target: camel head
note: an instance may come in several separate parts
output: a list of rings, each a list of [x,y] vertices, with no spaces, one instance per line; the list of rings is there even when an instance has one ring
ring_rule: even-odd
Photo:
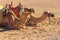
[[[53,13],[49,13],[48,16],[49,17],[54,17],[54,14]]]
[[[50,23],[51,19],[50,21],[51,17],[54,19],[54,14],[53,13],[49,13],[48,15],[49,21],[49,25]]]
[[[27,12],[31,13],[35,13],[35,10],[32,8],[24,8],[24,11]]]
[[[46,11],[43,13],[46,15],[48,15],[48,17],[54,17],[54,14],[53,13],[49,13]]]
[[[35,13],[35,10],[32,8],[31,8],[28,10],[32,13]]]

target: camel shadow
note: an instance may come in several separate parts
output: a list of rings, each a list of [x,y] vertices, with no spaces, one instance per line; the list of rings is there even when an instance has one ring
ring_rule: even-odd
[[[14,29],[10,29],[7,27],[0,27],[0,32],[10,31],[11,30],[16,30]]]

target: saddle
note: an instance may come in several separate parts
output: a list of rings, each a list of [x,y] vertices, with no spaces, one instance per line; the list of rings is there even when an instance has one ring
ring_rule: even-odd
[[[18,6],[14,8],[13,6],[11,9],[15,14],[15,16],[19,17],[19,13],[20,9]]]

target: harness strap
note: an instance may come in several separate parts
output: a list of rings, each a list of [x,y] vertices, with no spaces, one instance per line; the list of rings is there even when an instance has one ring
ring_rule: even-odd
[[[19,19],[12,10],[9,10],[9,12],[11,12],[14,17],[19,20]]]

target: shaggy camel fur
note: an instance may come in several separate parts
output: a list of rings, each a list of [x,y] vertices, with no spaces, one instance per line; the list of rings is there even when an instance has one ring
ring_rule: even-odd
[[[41,17],[37,18],[31,15],[29,20],[27,21],[26,25],[29,26],[37,26],[38,23],[42,23],[45,19],[52,17],[54,17],[54,14],[50,13],[49,14],[46,10],[43,15]]]

